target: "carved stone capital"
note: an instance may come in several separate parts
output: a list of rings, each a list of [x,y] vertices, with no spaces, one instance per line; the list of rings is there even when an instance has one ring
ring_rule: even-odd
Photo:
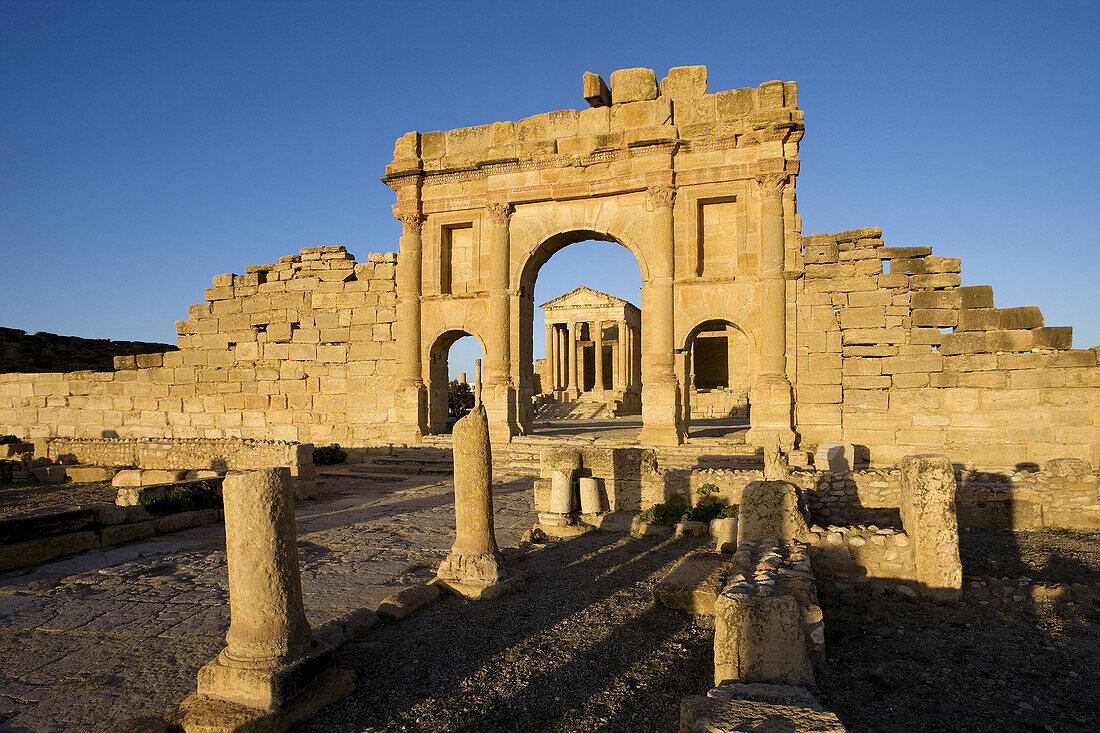
[[[759,186],[759,191],[762,198],[778,198],[782,196],[784,187],[788,183],[790,174],[785,172],[783,173],[765,173],[758,175],[756,179]]]
[[[647,190],[651,206],[654,208],[666,207],[671,208],[674,203],[676,195],[676,189],[672,186],[650,186]]]
[[[486,209],[491,223],[496,226],[507,226],[514,211],[514,207],[511,203],[503,202],[490,202],[486,204]]]
[[[405,212],[397,215],[402,224],[402,231],[403,235],[413,234],[420,235],[424,224],[426,217],[418,212]]]

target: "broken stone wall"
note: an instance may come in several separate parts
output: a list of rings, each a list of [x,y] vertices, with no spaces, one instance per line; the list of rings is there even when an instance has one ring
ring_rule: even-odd
[[[33,373],[84,370],[109,370],[113,368],[113,361],[116,356],[145,354],[175,350],[173,346],[166,344],[132,341],[116,341],[105,339],[91,339],[40,332],[29,334],[21,330],[9,328],[0,328],[0,368],[5,372]]]
[[[189,307],[189,320],[177,322],[179,351],[116,358],[114,371],[0,375],[0,433],[13,433],[26,438],[216,438],[239,437],[293,442],[363,444],[384,438],[393,405],[395,276],[396,254],[372,254],[360,264],[341,247],[315,247],[281,259],[277,264],[248,267],[245,275],[216,275],[203,303]]]
[[[797,298],[796,423],[804,444],[840,441],[869,447],[873,463],[892,464],[906,454],[938,451],[974,466],[1004,468],[1069,456],[1100,464],[1100,349],[1071,349],[1071,328],[1046,326],[1039,308],[996,308],[990,286],[962,286],[960,259],[932,256],[930,247],[884,247],[881,229],[872,227],[838,233],[803,237],[804,275]]]

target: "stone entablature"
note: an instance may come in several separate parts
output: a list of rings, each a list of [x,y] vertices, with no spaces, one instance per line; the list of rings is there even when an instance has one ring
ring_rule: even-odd
[[[639,343],[641,316],[639,309],[628,301],[582,286],[571,291],[541,305],[545,318],[547,358],[541,380],[544,390],[559,401],[583,399],[603,402],[618,401],[627,415],[640,412],[640,348]]]

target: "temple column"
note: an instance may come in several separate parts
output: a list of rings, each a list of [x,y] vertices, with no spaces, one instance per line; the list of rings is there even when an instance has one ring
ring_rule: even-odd
[[[422,251],[422,227],[425,219],[418,209],[402,209],[395,205],[395,214],[402,224],[402,234],[400,238],[396,282],[397,289],[396,318],[395,324],[397,347],[395,417],[396,440],[413,443],[428,433],[428,394],[422,375],[421,313]]]
[[[550,363],[550,391],[554,392],[558,390],[558,385],[561,379],[561,358],[558,352],[558,324],[550,324],[550,328],[548,332],[550,337],[550,346],[547,347],[547,359]]]
[[[647,334],[646,348],[642,362],[643,395],[642,399],[643,425],[640,441],[644,444],[659,445],[676,445],[684,442],[685,432],[680,416],[681,390],[674,369],[675,336],[674,331],[675,314],[673,281],[675,249],[674,245],[673,206],[676,190],[671,186],[653,186],[648,189],[651,214],[648,227],[654,256],[650,261],[650,306],[646,322]]]
[[[490,435],[494,441],[508,442],[513,435],[518,434],[516,392],[511,376],[511,330],[510,309],[511,295],[509,291],[510,240],[509,225],[513,209],[511,203],[491,202],[486,207],[489,228],[490,280],[486,378],[484,396]]]
[[[569,330],[568,347],[568,358],[569,386],[572,399],[579,399],[580,390],[578,376],[578,357],[577,352],[578,346],[577,331],[580,324],[571,322],[568,326]]]
[[[626,321],[619,321],[617,325],[618,333],[618,338],[616,346],[616,362],[615,389],[619,391],[625,391],[628,383],[628,377],[627,375],[629,358],[627,348],[628,342]]]
[[[549,322],[545,323],[546,333],[546,340],[545,361],[546,367],[544,370],[546,381],[542,386],[542,392],[552,392],[554,387],[553,380],[553,324]]]
[[[597,321],[593,323],[595,330],[593,338],[594,348],[594,368],[595,378],[594,391],[602,392],[604,388],[603,349],[603,321]]]
[[[747,438],[752,444],[763,445],[770,436],[776,436],[783,451],[793,450],[795,437],[792,427],[792,391],[786,373],[786,282],[783,274],[785,259],[785,232],[782,193],[790,175],[786,173],[769,173],[757,177],[760,199],[761,287],[760,310],[760,348],[759,371],[754,377],[750,393],[751,427]]]

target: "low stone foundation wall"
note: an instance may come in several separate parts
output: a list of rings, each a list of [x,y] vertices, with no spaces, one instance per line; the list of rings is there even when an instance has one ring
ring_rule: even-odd
[[[1099,529],[1100,524],[1100,477],[1088,463],[1077,459],[1057,459],[1042,466],[1014,472],[975,471],[956,466],[956,505],[960,527],[1025,530],[1052,529]],[[899,528],[901,498],[900,471],[895,468],[874,468],[844,473],[792,470],[789,479],[803,490],[812,521],[823,526],[871,525]],[[690,475],[690,500],[693,505],[701,500],[698,489],[708,483],[720,489],[707,500],[722,504],[739,504],[742,492],[749,483],[763,479],[763,472],[756,470],[696,469]]]
[[[305,444],[232,438],[222,439],[99,439],[53,438],[46,445],[47,456],[54,461],[106,466],[129,466],[144,469],[243,471],[280,466],[290,467],[298,498],[310,498],[316,495],[316,478],[312,444]]]
[[[815,525],[810,528],[810,554],[815,578],[822,587],[835,591],[864,590],[874,591],[915,586],[916,572],[909,536],[902,530],[890,528],[879,528],[873,525],[840,526],[832,525],[825,527]]]

